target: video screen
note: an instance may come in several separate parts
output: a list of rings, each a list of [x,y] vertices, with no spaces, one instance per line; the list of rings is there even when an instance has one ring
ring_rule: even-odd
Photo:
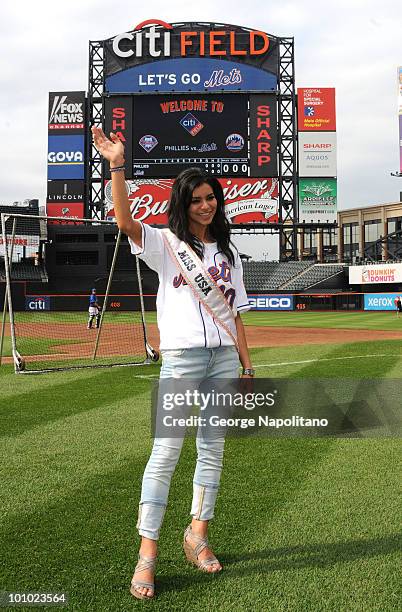
[[[139,96],[134,98],[133,121],[133,177],[143,177],[156,176],[173,177],[187,167],[198,166],[211,174],[247,176],[249,167],[248,140],[248,96],[236,93],[223,95],[204,95],[200,94]]]

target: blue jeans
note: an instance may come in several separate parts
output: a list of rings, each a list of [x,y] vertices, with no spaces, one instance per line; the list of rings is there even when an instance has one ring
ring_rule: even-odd
[[[140,535],[158,541],[159,534],[166,508],[171,478],[179,458],[183,442],[183,436],[174,438],[155,438],[151,455],[144,472],[137,527]],[[187,378],[201,380],[213,378],[238,378],[239,359],[236,347],[198,348],[162,351],[162,364],[160,378]],[[210,439],[197,435],[197,461],[193,481],[193,496],[191,510],[191,515],[198,520],[209,520],[213,518],[222,468],[225,437],[223,433]]]

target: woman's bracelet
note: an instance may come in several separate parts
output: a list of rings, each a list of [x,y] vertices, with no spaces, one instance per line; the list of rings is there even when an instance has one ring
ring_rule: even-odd
[[[125,167],[123,164],[122,166],[118,166],[113,168],[110,168],[110,172],[112,173],[114,172],[118,172],[125,171]]]

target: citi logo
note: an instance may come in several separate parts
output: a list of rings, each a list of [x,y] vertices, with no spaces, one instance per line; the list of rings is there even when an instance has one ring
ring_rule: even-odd
[[[186,129],[193,137],[197,134],[203,129],[204,125],[191,113],[187,113],[180,121],[180,123],[184,129]]]
[[[151,19],[140,23],[134,28],[134,32],[125,32],[115,37],[112,42],[112,50],[118,57],[125,58],[135,57],[140,58],[148,55],[152,57],[185,57],[197,55],[201,57],[218,57],[246,55],[255,56],[264,55],[269,50],[270,40],[266,33],[259,31],[238,32],[229,28],[216,30],[208,28],[207,23],[205,30],[183,30],[179,27],[176,31],[172,26],[164,21],[156,19]],[[176,40],[171,44],[171,34],[176,34]]]
[[[40,311],[44,310],[48,310],[48,303],[47,299],[42,297],[38,297],[38,298],[28,300],[28,301],[27,305],[29,310]]]
[[[158,57],[162,54],[166,57],[170,56],[170,34],[169,30],[173,29],[171,25],[161,20],[147,20],[137,25],[135,30],[140,30],[148,25],[152,26],[144,33],[139,31],[134,34],[129,33],[123,33],[115,37],[112,44],[113,52],[120,57],[127,58],[132,56],[139,57],[143,57],[143,49],[144,43],[148,43],[148,52],[151,57]],[[126,50],[123,48],[134,42],[135,50],[131,49]],[[169,31],[162,32],[156,30],[156,25],[160,26]],[[162,49],[156,49],[157,41],[162,43]],[[120,47],[122,41],[126,42]]]
[[[49,124],[56,123],[62,124],[67,123],[72,124],[84,122],[83,103],[79,103],[67,102],[67,95],[62,96],[55,96],[49,119]]]
[[[83,153],[79,151],[61,151],[57,152],[48,152],[48,161],[49,165],[64,165],[83,164],[84,160],[83,157]]]

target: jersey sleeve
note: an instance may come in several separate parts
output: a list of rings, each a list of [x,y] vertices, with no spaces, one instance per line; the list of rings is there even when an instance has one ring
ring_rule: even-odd
[[[238,312],[240,313],[248,311],[251,307],[249,303],[243,280],[243,269],[241,260],[238,252],[236,248],[235,255],[235,264],[232,273],[233,285],[235,289],[236,293],[235,301],[234,303]]]
[[[129,238],[129,242],[132,253],[144,261],[150,268],[159,273],[162,269],[164,252],[164,243],[161,230],[152,227],[141,222],[142,228],[142,243],[141,247],[136,244]]]

